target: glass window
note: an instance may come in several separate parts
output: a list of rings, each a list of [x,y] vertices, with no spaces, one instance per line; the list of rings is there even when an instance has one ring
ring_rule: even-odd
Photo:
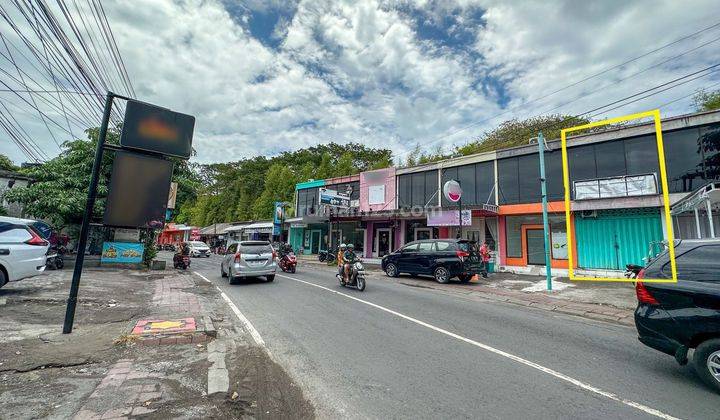
[[[476,202],[479,204],[484,204],[486,203],[495,204],[495,198],[493,189],[495,180],[494,167],[494,161],[489,161],[476,164],[475,178],[476,192]]]
[[[251,243],[244,244],[240,244],[240,252],[243,253],[261,254],[262,253],[272,253],[272,246],[268,243],[265,244],[261,243]]]
[[[539,156],[535,154],[530,155],[523,155],[518,158],[518,203],[533,203],[541,201],[541,186],[539,176]]]
[[[466,165],[458,168],[458,180],[461,186],[463,193],[461,198],[463,204],[472,205],[477,203],[476,192],[476,182],[475,165]]]
[[[522,247],[522,217],[518,216],[506,216],[506,251],[507,257],[514,258],[521,258],[523,254]]]
[[[703,185],[702,162],[702,157],[700,152],[699,137],[699,132],[698,128],[693,128],[663,133],[663,143],[665,155],[668,184],[670,192],[689,192],[702,185]]]
[[[402,252],[406,253],[410,253],[417,252],[418,250],[418,243],[412,243],[407,245],[402,248]]]
[[[657,175],[659,181],[659,167],[657,149],[657,144],[655,136],[643,136],[624,140],[626,160],[627,162],[627,175],[636,175],[653,173]],[[657,191],[661,191],[660,187]]]
[[[411,175],[400,175],[398,178],[398,208],[406,208],[412,206],[411,195]]]
[[[546,184],[547,197],[549,201],[558,201],[564,199],[563,170],[562,169],[562,155],[559,149],[545,154]]]
[[[510,158],[508,159],[502,159],[497,161],[498,165],[498,176],[499,204],[513,204],[518,203],[518,158]]]
[[[682,280],[720,282],[720,245],[705,245],[693,249],[680,255],[677,259],[678,278]],[[663,273],[667,277],[671,277],[671,269],[669,261],[663,268]]]
[[[411,202],[413,206],[424,206],[425,202],[425,173],[416,173],[411,175],[412,181],[412,185],[411,189],[412,193],[412,197]]]
[[[558,260],[568,260],[568,250],[566,228],[564,221],[550,224],[551,238],[551,258]]]
[[[227,250],[227,253],[231,254],[235,254],[237,249],[237,243],[234,243],[230,245]]]
[[[702,147],[703,163],[703,168],[706,180],[720,180],[720,124],[715,124],[699,128],[700,138],[700,143]]]
[[[453,179],[457,179],[458,175],[458,169],[459,168],[455,167],[450,168],[442,169],[442,186],[448,181]],[[450,206],[456,206],[456,202],[455,204],[446,199],[440,190],[442,205],[443,207]]]
[[[421,242],[418,248],[419,252],[428,252],[432,250],[433,248],[434,243],[432,242]]]
[[[435,249],[438,251],[450,251],[455,250],[455,246],[454,243],[450,242],[443,241],[439,241],[435,243],[436,247]]]
[[[422,205],[432,206],[433,207],[437,206],[439,193],[438,188],[438,184],[437,171],[431,171],[425,172],[425,197]]]
[[[573,181],[596,179],[597,175],[594,150],[593,145],[582,146],[572,147],[567,149],[568,160],[568,164],[570,172],[570,185],[572,189]]]
[[[19,243],[24,242],[32,238],[32,235],[24,228],[20,227],[16,227],[12,225],[5,225],[4,227],[0,227],[0,243]]]
[[[620,141],[611,141],[594,144],[595,158],[598,178],[617,177],[626,175],[625,153],[624,146],[624,142]]]

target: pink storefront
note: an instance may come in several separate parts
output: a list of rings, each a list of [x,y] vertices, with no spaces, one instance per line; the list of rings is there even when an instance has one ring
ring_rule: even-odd
[[[360,201],[359,206],[361,218],[361,225],[365,230],[365,242],[364,257],[369,258],[379,258],[393,251],[402,245],[403,221],[397,220],[396,186],[395,167],[360,173]]]

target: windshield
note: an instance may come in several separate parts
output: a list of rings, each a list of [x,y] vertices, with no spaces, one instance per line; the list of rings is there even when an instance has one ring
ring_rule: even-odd
[[[189,242],[190,245],[194,247],[199,247],[203,248],[204,247],[209,247],[204,242],[194,241],[193,242]]]

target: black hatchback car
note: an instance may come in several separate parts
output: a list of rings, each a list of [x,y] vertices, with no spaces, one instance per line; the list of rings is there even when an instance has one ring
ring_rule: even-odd
[[[667,251],[649,263],[638,275],[639,280],[636,284],[636,292],[639,303],[635,312],[635,321],[640,341],[646,345],[674,357],[682,365],[688,363],[688,349],[694,349],[692,360],[696,371],[704,382],[720,392],[720,240],[677,240],[675,249],[678,283],[654,283],[642,282],[642,279],[672,279],[670,261]]]
[[[411,242],[394,252],[383,257],[381,265],[386,274],[391,277],[396,277],[401,273],[408,273],[412,275],[424,274],[431,275],[440,283],[446,283],[454,277],[458,277],[461,282],[468,282],[474,274],[479,274],[481,269],[481,258],[475,241],[451,239],[431,239]]]

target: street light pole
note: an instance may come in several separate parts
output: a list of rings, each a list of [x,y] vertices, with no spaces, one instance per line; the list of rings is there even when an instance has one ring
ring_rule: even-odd
[[[542,200],[543,223],[545,258],[546,272],[547,290],[552,291],[551,260],[550,237],[548,214],[548,208],[546,186],[546,180],[544,154],[544,138],[542,133],[539,133],[537,140],[539,152],[540,176]]]

